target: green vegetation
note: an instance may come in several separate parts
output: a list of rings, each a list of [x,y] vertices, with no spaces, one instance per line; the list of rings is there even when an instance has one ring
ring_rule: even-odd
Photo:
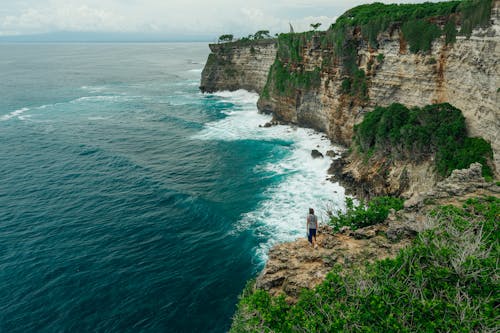
[[[372,47],[377,47],[377,37],[380,32],[385,30],[394,24],[402,24],[401,28],[405,37],[408,41],[411,52],[426,52],[430,50],[433,40],[445,33],[447,43],[452,43],[456,38],[455,16],[462,10],[470,22],[477,24],[484,22],[486,9],[491,3],[485,5],[485,1],[468,0],[463,3],[456,1],[437,3],[386,5],[379,3],[358,6],[346,12],[325,32],[312,31],[301,33],[279,34],[278,39],[278,52],[276,61],[270,70],[264,96],[269,96],[270,89],[282,95],[289,95],[294,93],[294,89],[313,88],[318,86],[320,82],[317,73],[304,70],[302,65],[304,48],[315,38],[319,39],[322,49],[333,49],[333,54],[324,54],[322,66],[317,70],[321,73],[323,66],[329,66],[340,61],[345,77],[341,92],[365,103],[368,99],[368,81],[366,75],[357,65],[357,53],[358,43],[352,35],[352,29],[357,26],[361,27],[362,34]],[[435,17],[448,17],[448,22],[445,26],[443,31],[428,19]],[[379,62],[383,62],[383,54],[376,57]],[[300,86],[294,87],[292,82],[300,82]],[[320,25],[312,24],[312,28],[316,30]],[[257,37],[249,35],[249,39]],[[269,82],[274,82],[272,87]],[[291,72],[286,75],[285,71]]]
[[[356,206],[351,198],[346,198],[346,213],[344,214],[338,212],[337,216],[331,217],[329,224],[337,231],[344,226],[350,227],[353,230],[376,224],[381,223],[387,218],[390,209],[399,210],[403,208],[403,199],[392,197],[376,197],[366,204],[363,202]]]
[[[376,3],[363,5],[352,8],[338,18],[330,28],[332,30],[343,30],[347,27],[360,27],[363,36],[372,47],[378,47],[377,38],[379,33],[386,30],[393,25],[410,25],[406,27],[411,36],[404,32],[405,38],[412,39],[414,45],[426,46],[435,38],[441,36],[441,29],[431,22],[432,18],[444,18],[447,23],[452,22],[452,24],[446,24],[444,30],[448,42],[453,42],[456,35],[456,17],[460,17],[461,27],[460,35],[470,36],[472,29],[479,26],[484,27],[489,26],[492,4],[492,0],[465,0],[463,1],[451,1],[434,3],[408,4],[388,4]],[[421,27],[420,41],[413,32]],[[413,50],[424,50],[427,48],[414,47]]]
[[[433,57],[431,57],[427,62],[427,64],[432,64],[430,65],[435,64],[437,63],[437,60]]]
[[[282,95],[290,95],[294,93],[296,89],[309,89],[313,87],[318,87],[320,83],[320,69],[318,68],[312,71],[298,70],[300,71],[292,71],[289,64],[283,64],[277,57],[270,70],[273,74],[273,78],[275,83],[274,87],[276,92]],[[263,95],[268,94],[268,85],[264,89]]]
[[[229,42],[233,41],[234,36],[231,34],[224,34],[220,36],[219,35],[218,41],[221,42]]]
[[[321,68],[317,67],[313,70],[305,70],[302,66],[298,66],[302,63],[302,50],[313,37],[314,32],[297,34],[292,33],[286,34],[280,34],[278,38],[278,47],[277,56],[273,64],[270,69],[267,82],[262,94],[264,97],[268,97],[271,87],[276,94],[290,96],[294,94],[297,89],[305,89],[318,88],[321,82],[320,77]],[[269,85],[273,83],[272,87]]]
[[[271,37],[270,34],[269,30],[259,30],[254,34],[253,39],[257,40],[262,39],[269,38]]]
[[[443,30],[445,34],[445,40],[446,44],[452,44],[456,41],[456,37],[457,33],[455,21],[452,19],[450,19],[445,25]]]
[[[246,37],[243,37],[235,41],[236,43],[245,45],[246,44],[251,44],[255,41],[257,41],[271,38],[269,30],[259,30],[254,34],[250,34]]]
[[[389,4],[377,3],[361,5],[353,8],[341,15],[332,26],[333,29],[336,25],[345,26],[357,26],[376,25],[380,26],[380,31],[387,29],[393,23],[399,23],[418,19],[422,19],[443,16],[448,16],[456,11],[460,1],[447,1],[434,3],[429,2],[417,4]]]
[[[357,97],[361,101],[368,101],[368,90],[367,79],[364,71],[358,68],[353,75],[343,80],[341,85],[341,89],[342,93],[347,94],[353,97]]]
[[[457,34],[456,25],[461,22],[466,25],[461,29],[461,34],[469,35],[473,27],[488,25],[490,16],[491,0],[466,0],[434,3],[408,4],[388,4],[376,3],[358,6],[341,15],[333,25],[326,31],[316,31],[320,23],[310,25],[315,30],[302,33],[293,33],[279,34],[277,60],[271,69],[263,97],[267,97],[272,90],[282,95],[291,95],[295,91],[293,85],[281,81],[287,79],[293,75],[297,76],[296,80],[303,83],[301,87],[294,87],[300,89],[305,87],[316,88],[321,81],[310,80],[303,64],[304,49],[318,43],[322,49],[334,51],[322,53],[323,61],[319,68],[319,72],[329,67],[340,64],[344,78],[341,88],[341,92],[361,103],[366,103],[368,99],[368,79],[365,72],[358,68],[358,49],[361,42],[355,31],[357,27],[361,31],[362,39],[366,40],[372,48],[378,48],[378,36],[381,32],[393,27],[400,27],[409,45],[410,52],[428,52],[434,40],[444,34],[446,43],[453,43],[456,39]],[[243,38],[239,41],[251,40],[256,37],[251,35],[247,39]],[[379,63],[383,61],[383,55],[379,55],[377,59]],[[283,75],[286,70],[296,74]],[[444,24],[443,30],[437,23]]]
[[[447,176],[455,169],[465,168],[475,161],[481,163],[484,176],[493,176],[492,171],[486,161],[492,158],[491,144],[480,138],[467,138],[465,120],[460,110],[447,103],[426,106],[422,108],[409,109],[402,104],[393,104],[387,107],[378,107],[372,112],[366,114],[362,122],[354,128],[354,141],[361,152],[366,154],[371,151],[382,154],[389,155],[397,159],[407,159],[419,161],[434,155],[437,170],[440,175]]]
[[[473,28],[478,27],[485,27],[489,26],[490,22],[491,11],[492,5],[492,0],[469,0],[467,1],[462,1],[458,8],[462,15],[461,34],[466,36],[470,36]]]
[[[490,197],[479,199],[470,199],[460,208],[452,206],[441,206],[434,210],[426,222],[433,227],[418,235],[411,246],[403,250],[393,259],[388,259],[350,269],[337,266],[330,272],[325,281],[313,290],[304,290],[295,305],[287,304],[283,296],[273,297],[263,290],[252,291],[252,285],[248,285],[241,297],[231,330],[232,333],[243,332],[479,332],[496,331],[500,314],[498,306],[499,299],[498,260],[500,253],[498,218],[500,214],[500,199]]]
[[[279,35],[278,40],[278,45],[277,58],[281,61],[292,64],[296,65],[302,61],[302,50],[312,38],[316,34],[313,32],[306,32],[302,33],[284,33]]]
[[[441,31],[439,27],[425,20],[412,20],[404,23],[401,28],[405,39],[408,41],[409,45],[410,52],[416,53],[420,51],[426,52],[431,49],[432,41],[441,35]]]
[[[321,23],[313,23],[315,24],[310,24],[310,26],[314,29],[312,30],[317,30],[321,25]]]
[[[378,48],[377,35],[386,30],[393,25],[399,25],[403,24],[403,32],[406,39],[411,38],[410,45],[420,45],[410,48],[412,52],[424,51],[430,49],[426,46],[431,44],[433,39],[440,36],[440,30],[436,25],[429,23],[429,19],[435,17],[447,17],[456,12],[460,1],[451,1],[447,2],[415,4],[387,4],[377,3],[358,6],[351,9],[339,17],[330,29],[335,30],[343,30],[347,27],[351,27],[360,26],[363,37],[369,42],[370,46]],[[422,29],[420,35],[414,33],[418,29]],[[411,37],[406,34],[411,32]]]

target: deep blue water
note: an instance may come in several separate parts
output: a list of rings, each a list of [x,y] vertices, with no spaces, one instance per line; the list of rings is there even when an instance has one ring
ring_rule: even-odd
[[[198,92],[200,71],[209,52],[205,44],[186,44],[0,44],[0,332],[223,332],[228,329],[238,296],[247,280],[262,268],[267,250],[273,243],[302,236],[302,214],[308,206],[331,198],[336,206],[342,199],[342,188],[324,180],[327,161],[310,161],[310,148],[330,146],[321,136],[306,130],[277,127],[267,130],[258,127],[268,117],[256,114],[255,95],[244,92],[203,95]]]

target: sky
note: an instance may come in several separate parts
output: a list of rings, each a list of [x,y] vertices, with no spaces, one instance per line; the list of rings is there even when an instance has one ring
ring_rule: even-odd
[[[151,39],[159,38],[180,40],[187,39],[212,40],[225,33],[231,33],[237,36],[245,36],[258,30],[269,30],[273,33],[289,31],[289,22],[293,25],[296,32],[310,30],[309,25],[318,22],[323,24],[321,28],[326,29],[340,15],[348,9],[357,5],[374,1],[356,0],[180,0],[0,0],[0,38],[12,38],[37,35],[50,34],[66,39],[77,38],[97,38],[104,35],[125,38],[138,39],[142,38]],[[425,2],[420,0],[382,1],[378,2],[391,3]]]

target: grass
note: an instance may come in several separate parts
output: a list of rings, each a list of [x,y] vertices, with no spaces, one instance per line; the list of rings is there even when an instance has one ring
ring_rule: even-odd
[[[288,304],[283,297],[273,297],[263,290],[254,290],[250,284],[241,296],[230,332],[455,332],[492,332],[497,330],[500,313],[498,306],[500,300],[498,274],[498,260],[500,253],[498,218],[500,214],[500,198],[489,197],[470,199],[461,207],[442,206],[435,209],[429,216],[427,222],[429,229],[418,235],[411,246],[403,250],[393,259],[388,259],[367,265],[361,263],[358,270],[346,271],[338,265],[330,272],[325,281],[313,290],[304,290],[295,305]]]

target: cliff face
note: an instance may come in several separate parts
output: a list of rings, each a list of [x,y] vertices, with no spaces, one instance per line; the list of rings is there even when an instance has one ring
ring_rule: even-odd
[[[233,90],[243,89],[260,93],[266,82],[269,69],[275,59],[276,53],[276,41],[272,39],[267,39],[259,41],[254,41],[250,44],[244,44],[236,42],[216,44],[210,44],[209,46],[212,51],[202,72],[200,88],[202,92],[213,92],[223,90],[235,91]]]
[[[311,88],[298,88],[292,93],[282,93],[272,88],[258,102],[259,110],[272,111],[277,119],[325,131],[333,141],[349,146],[353,136],[353,126],[362,120],[363,114],[372,110],[376,106],[386,106],[395,102],[410,106],[422,106],[435,103],[448,102],[463,111],[470,136],[479,136],[491,143],[494,153],[494,162],[497,172],[500,168],[500,109],[499,105],[500,67],[500,2],[496,1],[492,13],[492,26],[485,30],[476,28],[469,39],[459,35],[455,43],[446,45],[444,37],[434,41],[431,51],[427,54],[412,54],[398,27],[394,27],[378,36],[378,48],[374,49],[361,39],[357,30],[348,31],[357,42],[357,66],[366,73],[367,98],[361,99],[343,93],[343,82],[345,78],[341,64],[335,63],[324,66],[335,50],[319,46],[320,35],[306,43],[300,51],[301,61],[298,65],[288,65],[291,72],[306,71],[321,68],[319,85]],[[275,84],[270,77],[270,87]]]
[[[470,136],[482,137],[491,143],[493,149],[496,169],[500,171],[500,108],[499,104],[500,68],[500,12],[497,6],[493,12],[492,18],[494,23],[487,31],[476,29],[469,39],[459,36],[454,44],[446,45],[443,40],[435,42],[429,55],[410,54],[405,47],[401,44],[398,31],[394,33],[378,52],[384,54],[384,59],[379,69],[375,70],[370,80],[369,96],[370,100],[370,107],[377,105],[385,106],[393,102],[397,102],[410,106],[423,106],[429,104],[447,102],[460,109],[465,117]],[[361,61],[363,65],[374,54],[366,50],[362,50]]]
[[[465,118],[468,135],[482,137],[491,144],[493,152],[492,169],[498,178],[500,170],[500,110],[498,98],[500,93],[500,1],[493,1],[489,27],[473,29],[470,37],[458,36],[453,43],[446,43],[444,35],[433,40],[429,51],[410,53],[411,45],[402,32],[401,22],[394,22],[376,36],[376,46],[363,35],[363,27],[352,26],[340,31],[332,30],[299,34],[283,34],[276,40],[263,40],[244,43],[239,42],[210,45],[212,51],[202,74],[201,91],[248,89],[260,93],[258,107],[260,111],[273,113],[277,120],[324,131],[333,142],[348,146],[352,144],[354,126],[362,121],[365,115],[377,106],[387,106],[393,103],[400,103],[410,107],[447,102],[461,110]],[[344,163],[332,169],[333,173],[360,196],[399,195],[408,198],[415,194],[432,188],[439,179],[432,159],[424,161],[396,161],[390,156],[378,156],[370,160],[359,154],[351,154]],[[445,29],[446,17],[440,16],[432,19],[441,29]],[[458,13],[451,20],[457,24]]]

